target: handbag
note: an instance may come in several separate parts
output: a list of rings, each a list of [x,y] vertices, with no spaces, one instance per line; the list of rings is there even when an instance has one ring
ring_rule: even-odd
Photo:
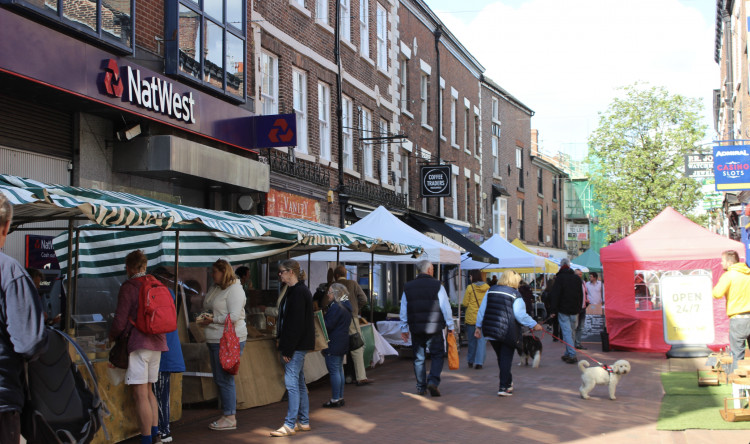
[[[357,329],[353,319],[352,320],[350,326],[349,333],[350,331],[349,338],[349,350],[355,350],[364,347],[365,343],[360,333]],[[352,333],[352,329],[355,331]]]
[[[241,354],[240,347],[240,343],[235,331],[230,315],[227,315],[226,321],[225,321],[223,334],[220,340],[219,357],[223,370],[232,375],[236,375],[239,370]]]
[[[448,332],[447,336],[448,354],[448,362],[450,370],[455,370],[459,368],[459,363],[460,361],[457,346],[455,335],[451,332]]]
[[[130,329],[126,328],[118,337],[115,342],[109,353],[109,362],[116,367],[122,369],[127,369],[129,361],[128,345],[130,334]]]

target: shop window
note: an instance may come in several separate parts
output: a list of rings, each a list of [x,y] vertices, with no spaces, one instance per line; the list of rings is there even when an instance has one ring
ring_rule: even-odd
[[[221,2],[202,2],[171,0],[167,2],[165,34],[177,36],[177,39],[166,39],[166,73],[187,79],[241,101],[245,101],[246,91],[246,77],[245,73],[246,59],[246,22],[245,3],[241,0],[228,0]]]
[[[42,0],[29,1],[17,0],[12,1],[3,0],[2,3],[11,3],[15,6],[32,12],[63,26],[68,30],[80,35],[95,39],[108,46],[112,46],[131,55],[134,50],[134,40],[135,0],[114,1],[84,1],[64,0],[60,1]]]
[[[354,125],[352,121],[353,111],[353,100],[343,95],[342,100],[342,117],[343,149],[343,167],[353,170],[354,168],[353,155],[353,129]]]

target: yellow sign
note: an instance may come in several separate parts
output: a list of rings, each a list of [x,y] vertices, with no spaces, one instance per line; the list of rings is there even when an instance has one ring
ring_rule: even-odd
[[[664,336],[666,344],[710,344],[714,342],[714,332],[713,309],[711,277],[704,275],[674,275],[672,276],[663,276],[660,283],[663,308],[664,330]]]

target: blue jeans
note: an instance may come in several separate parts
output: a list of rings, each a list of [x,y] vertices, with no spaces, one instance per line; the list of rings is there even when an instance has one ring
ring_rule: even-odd
[[[468,347],[467,360],[468,364],[473,364],[482,365],[484,364],[486,348],[486,338],[483,336],[478,339],[473,335],[476,329],[476,325],[466,324],[466,334],[468,342]]]
[[[573,333],[577,327],[578,319],[578,314],[569,315],[561,313],[558,313],[558,320],[559,322],[563,340],[566,346],[565,356],[576,357],[576,353],[574,347],[574,340]]]
[[[437,387],[440,383],[445,351],[444,346],[442,332],[432,334],[412,334],[412,348],[414,355],[414,369],[417,385],[417,390],[421,391],[425,390],[427,385],[431,384]],[[425,348],[429,348],[431,361],[429,378],[426,376],[425,359]]]
[[[218,387],[219,397],[224,416],[236,415],[236,394],[234,376],[224,371],[219,358],[219,353],[220,343],[208,343],[210,354],[210,362],[213,374],[214,381]],[[240,342],[240,354],[244,349],[245,341]]]
[[[750,318],[730,318],[729,327],[729,343],[731,352],[733,359],[732,368],[732,372],[738,368],[738,361],[745,358],[745,343],[746,339],[750,338]]]
[[[585,324],[586,310],[584,309],[577,315],[578,317],[577,322],[577,326],[575,330],[575,341],[574,345],[579,348],[582,344],[582,335]]]
[[[334,400],[338,400],[343,399],[344,395],[345,378],[343,366],[343,355],[339,356],[331,355],[325,355],[325,362],[329,373],[332,392],[331,399]]]
[[[288,394],[288,409],[284,425],[293,430],[298,420],[302,424],[306,425],[309,424],[309,399],[304,374],[304,362],[307,351],[295,351],[288,363],[282,361],[285,371],[285,384]]]
[[[497,356],[498,366],[500,370],[500,377],[499,390],[507,389],[512,386],[512,378],[511,367],[515,351],[515,347],[506,344],[502,341],[492,340],[490,342]]]
[[[152,387],[157,400],[158,410],[158,425],[160,434],[163,436],[171,435],[170,424],[170,381],[171,373],[167,372],[160,372],[158,380]]]

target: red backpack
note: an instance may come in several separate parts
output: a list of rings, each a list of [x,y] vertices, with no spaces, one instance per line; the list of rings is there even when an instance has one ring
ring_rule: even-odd
[[[171,294],[167,287],[150,274],[137,278],[142,284],[140,288],[136,321],[129,320],[137,329],[143,333],[152,335],[157,334],[169,333],[177,329],[177,319],[175,303]]]

